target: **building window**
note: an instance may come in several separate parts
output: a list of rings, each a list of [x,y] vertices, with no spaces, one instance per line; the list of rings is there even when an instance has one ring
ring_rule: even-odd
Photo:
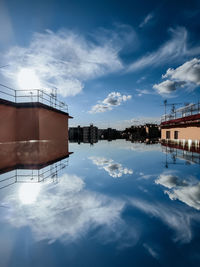
[[[174,131],[174,139],[178,139],[178,131]]]
[[[170,131],[166,131],[166,139],[170,139]]]

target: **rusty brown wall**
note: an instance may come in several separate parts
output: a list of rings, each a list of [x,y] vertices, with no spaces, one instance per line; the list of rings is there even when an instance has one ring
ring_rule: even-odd
[[[42,165],[47,165],[62,158],[68,157],[70,153],[68,151],[68,141],[38,141],[40,140],[32,142],[28,141],[29,142],[10,142],[0,143],[0,171],[9,171],[13,169],[18,165],[22,166],[28,169],[28,168],[39,169],[45,166]]]
[[[39,108],[38,113],[39,111],[39,139],[42,140],[68,140],[68,116],[64,114],[50,110],[42,108]]]
[[[0,104],[0,142],[24,141],[35,140],[68,140],[68,114],[66,114],[43,107],[36,107],[32,106],[28,107],[17,107],[14,105],[8,105]]]
[[[174,140],[174,131],[178,131],[178,139],[182,139],[189,140],[187,139],[196,140],[200,140],[200,127],[196,127],[197,126],[193,127],[177,128],[179,127],[175,128],[167,129],[161,129],[161,139],[166,139],[166,131],[170,131],[170,139]]]
[[[8,142],[15,141],[16,139],[16,108],[11,106],[0,104],[0,142]]]
[[[37,140],[39,139],[39,133],[38,126],[39,128],[38,113],[38,108],[17,108],[16,125],[16,141],[20,141]]]

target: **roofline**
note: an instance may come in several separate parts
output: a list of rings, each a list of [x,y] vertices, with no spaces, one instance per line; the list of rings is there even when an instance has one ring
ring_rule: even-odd
[[[69,113],[55,108],[39,102],[29,102],[17,103],[0,98],[0,104],[1,104],[14,107],[17,108],[42,108],[50,110],[58,113],[63,114],[68,116],[68,118],[74,118],[70,116],[69,117]]]

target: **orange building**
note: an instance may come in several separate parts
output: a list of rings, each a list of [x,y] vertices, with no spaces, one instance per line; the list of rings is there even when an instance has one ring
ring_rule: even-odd
[[[161,124],[161,140],[164,142],[171,142],[181,144],[184,146],[199,146],[200,144],[200,105],[199,103],[197,104],[191,104],[179,109],[175,110],[172,114],[163,116]]]

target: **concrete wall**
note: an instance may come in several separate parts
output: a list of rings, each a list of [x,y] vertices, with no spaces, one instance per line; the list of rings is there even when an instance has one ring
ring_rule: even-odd
[[[23,104],[15,104],[11,102],[3,103],[7,101],[0,101],[0,142],[26,141],[33,140],[68,140],[68,114],[52,109],[47,106],[37,103],[35,104],[29,103],[25,105]]]
[[[161,129],[161,139],[166,139],[166,131],[170,131],[170,139],[173,140],[174,138],[174,132],[177,131],[178,131],[178,139],[182,139],[189,140],[189,139],[194,140],[200,140],[200,127],[199,127],[193,126],[195,127],[186,127],[178,128]]]

